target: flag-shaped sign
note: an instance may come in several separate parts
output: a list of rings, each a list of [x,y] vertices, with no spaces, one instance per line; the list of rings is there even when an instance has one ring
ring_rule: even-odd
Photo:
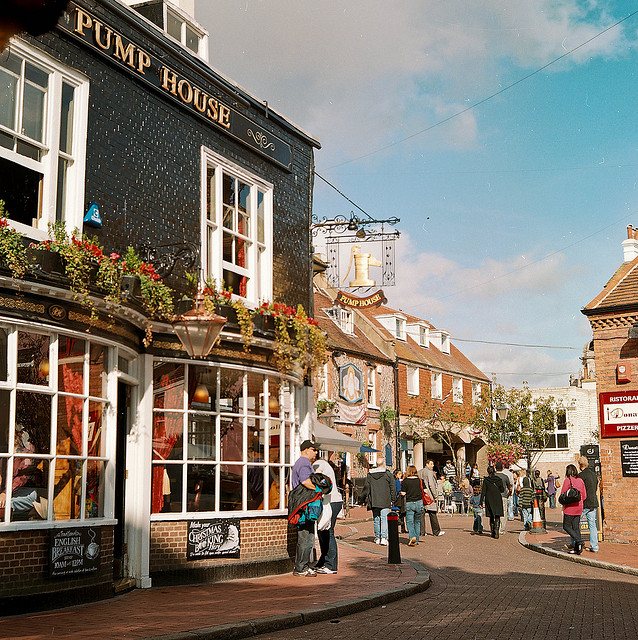
[[[450,390],[442,401],[440,405],[436,410],[433,415],[431,419],[433,420],[436,419],[442,410],[443,406],[451,394],[453,390]]]

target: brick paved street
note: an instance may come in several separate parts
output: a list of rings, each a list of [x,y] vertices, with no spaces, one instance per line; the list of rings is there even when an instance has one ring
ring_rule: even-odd
[[[401,547],[403,557],[421,561],[431,572],[432,586],[421,594],[362,613],[344,617],[337,621],[324,622],[259,637],[274,640],[309,638],[411,639],[446,640],[539,640],[544,639],[573,640],[620,640],[638,638],[638,577],[585,566],[530,551],[519,544],[518,537],[522,527],[519,521],[508,522],[508,532],[497,541],[485,536],[470,536],[471,518],[442,516],[441,523],[447,534],[439,538],[427,537],[415,548]],[[357,533],[350,541],[360,540],[363,547],[372,548],[370,523],[359,523]],[[561,515],[557,511],[548,516],[557,523]]]

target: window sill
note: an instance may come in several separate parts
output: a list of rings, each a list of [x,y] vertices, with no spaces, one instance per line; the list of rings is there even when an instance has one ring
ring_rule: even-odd
[[[28,521],[24,521],[5,523],[0,524],[0,531],[4,532],[30,530],[58,529],[86,527],[96,527],[113,526],[117,525],[118,520],[107,518],[97,518],[89,520],[72,520],[50,521],[46,520]]]
[[[287,516],[287,509],[276,509],[278,510],[260,511],[243,511],[221,512],[207,511],[197,512],[161,513],[151,514],[151,522],[164,521],[185,521],[209,518],[242,519],[265,517],[272,517]]]

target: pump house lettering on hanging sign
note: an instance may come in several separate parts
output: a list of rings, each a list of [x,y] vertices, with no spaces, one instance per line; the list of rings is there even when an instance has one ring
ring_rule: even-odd
[[[188,523],[187,548],[187,561],[221,557],[239,557],[240,551],[240,521],[235,519],[216,519],[214,520],[193,520]]]
[[[49,573],[50,577],[72,576],[96,572],[99,568],[101,560],[101,529],[91,527],[79,527],[66,529],[52,530],[50,534]]]
[[[366,297],[357,297],[342,291],[338,292],[334,302],[347,307],[358,308],[377,307],[387,302],[387,298],[385,296],[383,291],[380,288],[378,291]]]
[[[599,398],[601,429],[601,437],[607,437],[638,436],[638,391],[611,392],[603,392],[599,394]]]
[[[204,87],[188,78],[184,77],[134,42],[128,39],[90,13],[70,1],[67,11],[60,20],[59,25],[62,29],[110,60],[192,112],[271,160],[289,170],[292,166],[292,151],[290,145],[271,133],[263,131],[261,127],[215,97]]]

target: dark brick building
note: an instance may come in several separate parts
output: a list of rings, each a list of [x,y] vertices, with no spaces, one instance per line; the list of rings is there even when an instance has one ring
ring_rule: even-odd
[[[308,435],[309,392],[299,376],[281,374],[273,364],[273,334],[257,334],[251,352],[244,351],[238,329],[229,324],[207,360],[190,360],[167,323],[152,322],[154,340],[148,348],[142,344],[148,317],[136,304],[111,306],[94,293],[97,321],[80,305],[63,278],[29,274],[19,281],[2,272],[0,283],[0,569],[6,578],[0,588],[0,613],[110,595],[117,583],[136,586],[267,573],[288,570],[291,542],[285,514],[285,482],[302,433]],[[304,306],[312,314],[312,269],[309,232],[315,139],[207,65],[207,34],[180,4],[157,0],[130,7],[118,0],[73,0],[55,28],[39,37],[15,37],[0,58],[0,198],[5,202],[10,224],[32,242],[47,240],[49,224],[60,223],[96,236],[107,252],[123,254],[128,246],[165,257],[184,245],[198,249],[193,270],[228,287],[250,307],[266,300]],[[178,263],[166,282],[179,291],[185,289],[187,265]],[[95,202],[103,226],[88,229],[85,217]]]

